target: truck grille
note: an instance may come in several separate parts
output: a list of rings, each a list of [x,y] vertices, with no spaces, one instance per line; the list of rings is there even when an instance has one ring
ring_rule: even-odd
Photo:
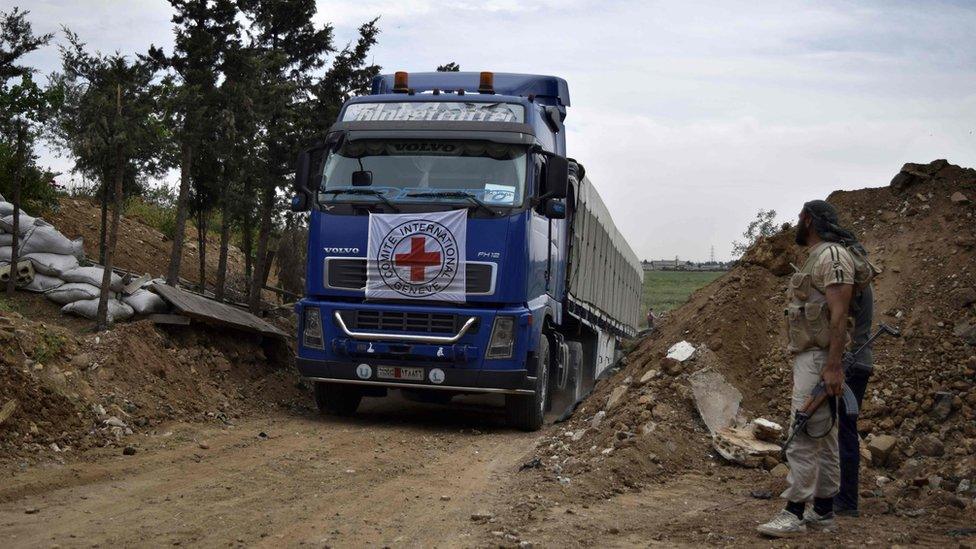
[[[366,260],[361,258],[327,258],[325,267],[326,286],[334,289],[363,290],[366,284]],[[494,293],[494,275],[495,263],[483,263],[465,262],[466,290],[467,295],[489,295]]]
[[[458,315],[441,313],[403,312],[368,310],[340,311],[344,323],[352,330],[360,331],[395,332],[411,332],[429,334],[440,334],[453,335],[461,329],[459,322],[467,321],[466,317],[459,321]]]

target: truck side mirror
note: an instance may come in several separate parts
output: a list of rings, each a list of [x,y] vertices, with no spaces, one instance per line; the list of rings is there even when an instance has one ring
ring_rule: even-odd
[[[545,207],[545,216],[550,219],[566,219],[566,204],[561,200],[552,199],[547,201]]]
[[[372,185],[372,171],[356,171],[352,173],[351,180],[352,186],[357,187],[363,187]]]
[[[568,170],[568,160],[564,157],[556,155],[552,155],[547,157],[543,195],[546,198],[552,198],[561,199],[566,197],[568,192],[569,175]]]
[[[311,150],[305,150],[300,153],[298,159],[296,167],[294,186],[294,194],[291,200],[290,209],[295,212],[309,211],[310,195],[310,191],[308,187],[308,180],[310,168],[311,156]]]

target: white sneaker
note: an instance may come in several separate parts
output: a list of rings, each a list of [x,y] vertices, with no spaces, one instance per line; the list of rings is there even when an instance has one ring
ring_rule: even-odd
[[[814,530],[826,532],[832,532],[836,531],[835,514],[831,511],[823,515],[817,513],[812,506],[808,505],[804,512],[803,519],[804,523]]]
[[[794,514],[784,509],[779,512],[773,519],[768,522],[757,527],[757,530],[764,535],[777,538],[794,536],[806,533],[807,529],[805,523]]]

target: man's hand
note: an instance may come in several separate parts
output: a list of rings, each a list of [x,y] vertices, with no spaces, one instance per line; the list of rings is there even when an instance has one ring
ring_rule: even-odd
[[[828,360],[828,362],[822,373],[822,378],[825,384],[826,392],[829,396],[838,396],[842,394],[844,379],[844,374],[840,362]]]

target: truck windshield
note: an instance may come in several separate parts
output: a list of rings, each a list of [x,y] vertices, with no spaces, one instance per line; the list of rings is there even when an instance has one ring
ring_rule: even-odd
[[[348,140],[337,150],[329,154],[323,169],[319,200],[323,202],[371,201],[384,202],[381,198],[398,203],[469,203],[472,196],[488,205],[503,206],[520,206],[523,200],[526,175],[526,146],[476,141],[421,140]],[[353,172],[371,172],[371,183],[369,187],[353,187]],[[343,189],[364,189],[374,189],[379,193],[343,193]]]

